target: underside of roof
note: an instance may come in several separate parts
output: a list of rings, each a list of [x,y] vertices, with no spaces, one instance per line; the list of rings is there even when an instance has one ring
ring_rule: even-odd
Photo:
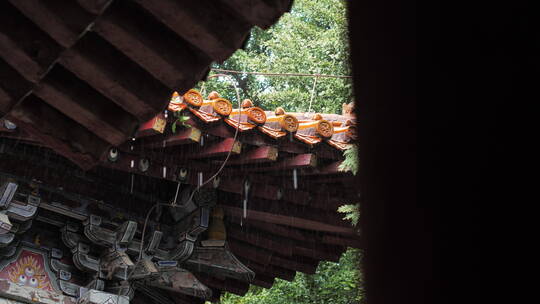
[[[211,61],[223,61],[244,44],[253,25],[266,29],[277,21],[282,14],[290,9],[291,0],[210,0],[188,1],[162,0],[158,1],[144,0],[125,1],[117,0],[42,1],[36,0],[21,1],[10,0],[0,2],[0,118],[7,118],[46,145],[84,168],[90,168],[103,159],[110,146],[118,146],[134,135],[140,123],[147,121],[166,108],[172,91],[185,92],[208,74]]]
[[[291,0],[216,0],[182,1],[168,0],[22,1],[10,0],[0,2],[0,186],[10,183],[19,185],[18,200],[7,200],[0,194],[0,207],[11,226],[0,226],[0,257],[8,256],[18,241],[28,241],[26,232],[40,231],[51,236],[42,239],[61,246],[56,227],[66,229],[68,220],[85,229],[103,220],[107,228],[99,231],[120,231],[127,219],[138,225],[131,237],[139,242],[143,239],[140,231],[148,211],[158,203],[170,204],[175,192],[180,188],[179,201],[186,201],[184,194],[197,189],[215,194],[213,209],[223,211],[211,215],[210,224],[223,221],[226,233],[225,244],[213,247],[218,253],[205,252],[203,235],[198,237],[190,259],[177,261],[197,278],[186,281],[202,283],[203,295],[161,290],[162,286],[134,284],[137,294],[132,303],[202,303],[206,300],[217,300],[223,291],[244,295],[251,284],[269,288],[277,277],[291,281],[297,272],[314,273],[320,260],[337,261],[347,247],[360,247],[357,233],[336,209],[343,204],[357,202],[359,198],[352,173],[340,170],[344,152],[355,139],[356,122],[351,113],[335,114],[289,113],[282,109],[261,109],[246,99],[236,110],[230,101],[214,92],[205,97],[191,88],[208,74],[211,61],[223,61],[245,42],[253,25],[268,29],[291,6]],[[149,227],[173,238],[178,231],[165,226],[178,223],[183,234],[185,218],[176,221],[171,214],[162,221],[160,210],[150,218]],[[99,239],[94,239],[92,251],[106,248]],[[215,263],[209,266],[193,258],[206,256]],[[168,244],[157,241],[156,250],[169,250]],[[22,198],[38,197],[39,203],[24,203]],[[197,211],[209,207],[199,205]],[[225,264],[231,268],[217,269]]]
[[[119,214],[142,225],[147,211],[157,203],[170,204],[179,183],[178,202],[185,201],[185,195],[219,172],[218,177],[201,187],[201,191],[212,190],[217,194],[216,208],[220,207],[226,234],[226,247],[219,247],[222,255],[230,252],[235,256],[224,260],[213,260],[214,268],[226,262],[254,273],[250,277],[239,269],[228,276],[215,268],[207,270],[190,265],[189,259],[183,267],[187,267],[201,284],[211,289],[210,300],[217,300],[223,291],[244,295],[251,284],[270,288],[276,278],[293,280],[297,272],[314,273],[320,261],[337,261],[347,247],[360,247],[358,234],[336,209],[343,204],[358,202],[359,196],[351,173],[340,170],[343,154],[355,137],[355,119],[353,115],[289,113],[279,108],[274,111],[264,111],[245,99],[240,109],[233,109],[230,102],[213,91],[206,99],[193,89],[182,95],[174,94],[166,113],[160,114],[140,126],[133,140],[107,151],[105,160],[89,170],[83,170],[51,149],[37,138],[24,130],[0,120],[0,180],[11,180],[23,185],[33,185],[39,191],[43,210],[38,217],[47,224],[52,209],[74,218],[98,215],[108,221],[114,221],[112,214]],[[171,291],[162,293],[166,296],[158,303],[173,303],[171,299],[178,303],[204,303],[202,298]],[[133,303],[151,303],[146,296],[157,297],[155,287],[140,285]],[[168,220],[155,221],[152,215],[151,226],[166,225]],[[197,247],[192,256],[204,254],[205,247]],[[62,210],[81,210],[75,215]],[[58,217],[57,221],[61,227],[65,221]]]

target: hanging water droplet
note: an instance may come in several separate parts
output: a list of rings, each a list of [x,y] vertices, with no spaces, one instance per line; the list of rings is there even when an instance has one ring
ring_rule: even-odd
[[[131,181],[130,194],[133,194],[134,182],[134,174],[131,174]]]
[[[203,183],[203,172],[198,172],[198,186],[201,187]]]
[[[247,197],[245,197],[243,203],[243,217],[246,218],[247,216]]]
[[[293,188],[296,190],[298,187],[297,169],[293,169]]]
[[[243,210],[243,217],[246,218],[247,216],[247,206],[249,193],[250,187],[250,181],[246,179],[244,182],[244,191]]]
[[[167,172],[167,167],[165,166],[163,166],[163,177],[165,180]]]

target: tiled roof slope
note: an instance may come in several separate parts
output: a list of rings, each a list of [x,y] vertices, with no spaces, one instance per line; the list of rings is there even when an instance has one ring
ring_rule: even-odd
[[[30,0],[26,1],[9,0],[0,2],[0,118],[7,118],[56,151],[84,168],[90,168],[102,160],[109,147],[120,145],[133,135],[140,123],[149,119],[165,109],[168,95],[174,90],[184,92],[206,76],[212,61],[223,61],[244,44],[253,25],[265,29],[277,21],[280,16],[290,8],[292,0],[209,0],[187,1],[165,0],[136,0],[132,1],[110,0],[47,1]]]
[[[210,93],[208,99],[204,100],[199,92],[191,89],[182,98],[175,92],[167,110],[176,112],[187,109],[202,122],[206,124],[211,124],[222,121],[234,128],[239,127],[240,132],[255,131],[266,135],[275,140],[281,139],[290,134],[289,139],[303,143],[312,147],[319,144],[325,143],[339,150],[344,150],[348,148],[355,135],[355,121],[351,115],[292,113],[286,113],[283,108],[277,108],[274,112],[266,111],[253,105],[252,100],[246,99],[241,103],[241,109],[233,109],[232,104],[229,100],[220,97],[217,92]]]

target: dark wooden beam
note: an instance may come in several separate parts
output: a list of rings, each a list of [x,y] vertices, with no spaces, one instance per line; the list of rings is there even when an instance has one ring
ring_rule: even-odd
[[[108,46],[103,42],[96,38],[98,36],[91,33],[79,41],[75,48],[66,51],[60,59],[60,64],[105,96],[129,113],[135,116],[142,121],[150,120],[155,114],[163,108],[162,102],[155,101],[170,95],[170,90],[160,83],[146,71],[132,62],[122,56],[120,52],[109,49],[113,46]],[[140,83],[144,83],[146,87],[152,90],[156,100],[153,100],[145,94],[146,90],[139,90],[135,87]],[[114,66],[122,66],[122,72],[115,70]],[[121,76],[123,73],[131,75],[129,79]]]
[[[288,256],[292,256],[293,252],[294,246],[293,242],[288,239],[274,237],[270,235],[251,231],[251,229],[245,230],[235,225],[229,225],[227,229],[227,236],[234,238],[253,245],[259,247],[264,248],[271,251],[279,252],[283,255]]]
[[[40,28],[46,32],[61,45],[66,48],[67,48],[74,44],[80,33],[75,30],[76,28],[65,23],[65,16],[59,16],[54,9],[49,6],[46,2],[37,0],[18,1],[14,0],[10,0],[9,2],[30,19]],[[76,4],[66,3],[62,4],[66,16],[77,14],[76,13],[73,8],[77,6]],[[86,21],[86,26],[92,20],[90,19],[85,20],[81,18],[77,19],[82,22]]]
[[[248,229],[254,228],[265,232],[270,235],[274,235],[287,238],[287,239],[299,241],[307,243],[318,243],[331,245],[346,246],[356,248],[361,248],[362,243],[359,236],[353,236],[347,237],[335,235],[327,233],[317,233],[275,224],[268,223],[254,220],[249,220],[251,221],[242,224]],[[235,225],[239,225],[241,221],[241,217],[226,217],[227,222],[234,223]]]
[[[95,25],[93,30],[131,59],[138,64],[172,90],[179,90],[181,94],[195,84],[196,80],[201,78],[211,60],[198,55],[186,42],[170,32],[167,28],[162,25],[155,19],[150,17],[134,3],[130,1],[114,1]],[[173,14],[175,18],[180,17]],[[182,61],[177,58],[184,58]]]
[[[273,285],[275,280],[274,277],[272,277],[262,274],[256,273],[256,275],[254,279],[251,283],[251,284],[265,288],[270,289]]]
[[[249,29],[249,24],[241,22],[233,15],[219,9],[217,3],[204,0],[201,2],[206,3],[207,7],[213,6],[213,9],[202,10],[200,6],[193,3],[179,3],[173,0],[165,0],[157,2],[148,0],[137,0],[136,2],[144,8],[158,20],[162,22],[170,29],[210,56],[213,60],[222,61],[229,57],[236,49],[240,47]],[[215,23],[227,22],[228,27],[215,26]]]
[[[250,23],[254,24],[264,29],[267,29],[271,25],[277,20],[281,14],[280,8],[275,5],[271,5],[270,2],[259,0],[254,1],[252,0],[219,0],[223,3],[231,10],[240,16],[245,20]]]
[[[12,66],[19,73],[27,80],[34,83],[38,81],[44,69],[40,67],[37,63],[33,61],[31,57],[24,52],[11,38],[4,34],[5,33],[0,32],[0,56]]]
[[[300,170],[299,170],[298,174],[301,176],[310,176],[315,175],[319,176],[324,175],[339,174],[344,172],[339,169],[340,164],[341,165],[342,161],[337,161],[327,165],[326,165],[322,167],[308,168],[304,168]]]
[[[332,235],[325,235],[323,236],[322,237],[322,241],[327,244],[331,244],[335,245],[344,246],[355,248],[363,248],[363,243],[360,237],[354,238],[346,238],[338,236]]]
[[[296,254],[299,253],[305,253],[309,246],[305,246],[306,242],[293,242],[282,237],[281,241],[289,244],[290,250],[295,253],[289,256],[284,255],[282,245],[273,247],[268,243],[253,241],[253,234],[247,237],[243,235],[231,234],[229,241],[235,245],[241,247],[233,250],[238,256],[254,261],[259,261],[256,257],[256,253],[260,256],[265,256],[270,258],[269,264],[297,271],[308,273],[314,272],[318,264],[318,260],[330,260],[334,261],[339,259],[341,252],[337,252],[333,253],[328,251],[323,251],[305,254]],[[320,243],[312,243],[310,247],[326,247]],[[267,234],[260,234],[256,236],[263,238],[272,235],[269,233]]]
[[[272,277],[277,277],[289,281],[293,281],[296,274],[295,270],[288,269],[270,264],[266,265],[262,265],[257,261],[248,259],[241,257],[238,259],[248,267],[257,273],[260,273],[264,275]]]
[[[304,264],[299,262],[288,259],[282,257],[277,255],[273,255],[271,259],[271,264],[276,265],[280,265],[285,268],[290,269],[308,274],[315,274],[315,273],[317,269],[317,264],[313,265]]]
[[[227,230],[228,236],[237,240],[271,251],[284,257],[291,257],[294,253],[294,255],[306,257],[317,260],[322,260],[337,261],[340,256],[342,248],[334,246],[331,248],[323,243],[312,240],[304,241],[293,241],[285,237],[279,237],[272,234],[257,230],[252,228],[243,230],[235,225],[230,225]]]
[[[242,142],[236,141],[232,138],[226,138],[228,139],[221,140],[217,142],[209,144],[199,151],[186,154],[186,158],[196,159],[217,157],[224,156],[228,154],[230,150],[232,155],[241,153],[242,147]]]
[[[322,223],[325,223],[337,226],[349,228],[350,224],[342,220],[343,215],[338,213],[336,209],[334,212],[329,212],[325,210],[318,209],[307,206],[297,205],[282,201],[271,201],[263,199],[250,197],[247,203],[248,218],[251,211],[259,211],[287,216],[291,216],[310,220]],[[238,207],[243,206],[239,203],[243,201],[243,197],[232,193],[228,195],[228,198],[224,198],[220,203],[227,206]]]
[[[230,159],[227,163],[227,165],[237,165],[250,164],[261,163],[272,162],[276,160],[278,156],[278,149],[273,146],[260,146],[262,147],[257,147],[240,155]]]
[[[245,168],[244,171],[249,172],[258,172],[281,171],[285,171],[294,169],[307,168],[313,168],[317,166],[317,158],[315,154],[307,153],[285,158],[270,166],[260,166],[249,168]]]
[[[189,128],[178,128],[175,134],[167,135],[163,135],[153,136],[149,138],[146,138],[141,141],[141,148],[156,149],[162,149],[175,146],[195,143],[199,143],[201,139],[202,134],[200,130],[194,127]],[[167,150],[163,153],[167,154]]]
[[[102,151],[106,151],[109,144],[74,122],[69,120],[55,109],[48,105],[44,102],[33,97],[34,98],[27,98],[10,112],[8,118],[26,131],[34,135],[39,141],[55,150],[60,154],[69,159],[84,169],[89,169],[92,165],[103,157]],[[54,136],[47,134],[57,134]],[[90,148],[88,151],[84,147]]]
[[[338,233],[348,235],[354,235],[355,233],[352,228],[337,226],[320,222],[305,219],[297,217],[282,215],[259,211],[249,210],[249,216],[244,220],[247,222],[252,219],[265,222],[310,230],[327,232]],[[223,205],[226,214],[230,216],[243,216],[243,208],[227,206]]]
[[[268,251],[259,250],[253,246],[248,245],[244,242],[233,240],[227,240],[228,244],[232,251],[236,256],[255,261],[263,265],[267,265],[270,264],[272,253]]]
[[[224,279],[224,280],[216,278],[206,274],[200,273],[196,273],[195,275],[199,281],[200,281],[205,285],[213,289],[217,289],[227,291],[237,295],[242,296],[248,291],[249,287],[249,283],[246,283],[235,280],[229,279]]]
[[[90,103],[83,101],[87,98],[93,97],[83,94],[73,93],[63,92],[60,87],[49,83],[43,83],[34,91],[36,95],[70,118],[84,126],[101,138],[113,145],[119,145],[124,142],[126,137],[134,133],[137,122],[133,117],[130,125],[126,125],[126,129],[119,129],[120,125],[110,123],[104,120],[100,111],[111,111],[114,116],[114,110],[106,105],[106,101],[98,98],[93,98],[94,103]],[[87,106],[92,105],[92,107]]]

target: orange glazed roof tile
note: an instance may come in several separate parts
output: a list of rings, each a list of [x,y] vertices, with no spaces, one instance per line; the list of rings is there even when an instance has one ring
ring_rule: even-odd
[[[230,108],[231,102],[219,96],[218,92],[212,92],[209,96],[208,100],[204,100],[199,92],[193,89],[182,96],[174,93],[169,105],[168,110],[172,112],[176,112],[187,109],[204,124],[214,123],[220,120],[224,121],[227,125],[234,128],[238,127],[240,132],[253,131],[267,136],[277,141],[291,133],[291,138],[312,147],[319,144],[326,143],[333,148],[342,151],[348,149],[355,136],[354,118],[350,115],[294,113],[286,113],[281,107],[273,112],[254,107],[250,100],[244,100],[241,110],[234,109],[228,111],[229,115],[217,114],[213,105],[219,101],[226,103]]]

